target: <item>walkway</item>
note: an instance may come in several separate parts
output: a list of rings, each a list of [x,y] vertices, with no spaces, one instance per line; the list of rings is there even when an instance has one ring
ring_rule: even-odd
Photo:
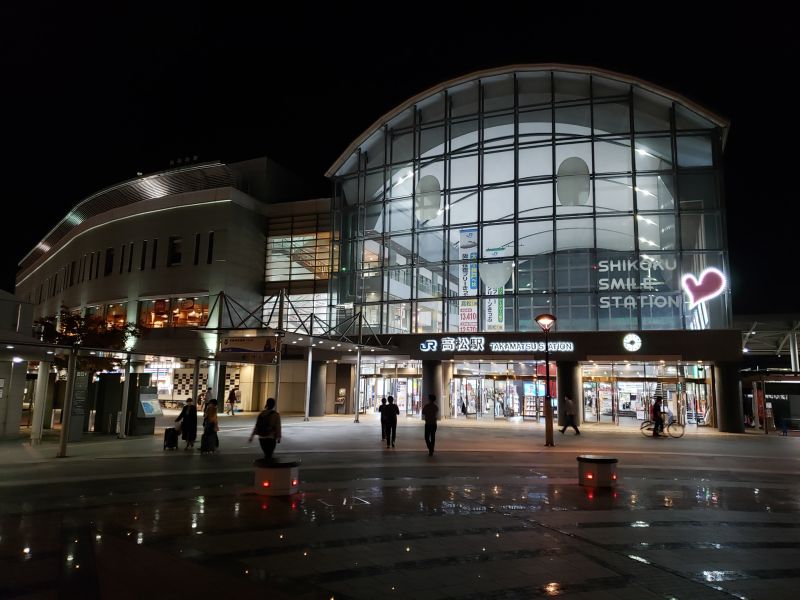
[[[331,417],[309,422],[287,417],[279,452],[302,457],[301,493],[289,498],[266,498],[253,494],[250,460],[258,455],[258,447],[246,441],[254,419],[238,415],[223,421],[220,454],[201,456],[196,452],[162,451],[160,437],[120,440],[97,438],[70,446],[71,459],[54,459],[56,445],[0,444],[0,598],[71,598],[173,598],[197,594],[222,598],[254,595],[282,598],[524,598],[562,595],[566,598],[793,598],[800,580],[800,438],[782,436],[699,434],[678,439],[646,439],[634,432],[583,430],[582,436],[556,434],[556,448],[544,448],[544,427],[532,424],[488,428],[461,421],[441,424],[434,458],[426,456],[420,421],[401,421],[395,450],[382,446],[377,420]],[[612,453],[620,458],[620,487],[614,492],[590,492],[575,485],[577,453]]]

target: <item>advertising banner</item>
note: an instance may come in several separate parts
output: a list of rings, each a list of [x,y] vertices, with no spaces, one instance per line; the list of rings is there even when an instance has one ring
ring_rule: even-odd
[[[220,349],[216,356],[217,360],[246,362],[249,363],[271,363],[275,362],[280,346],[280,338],[275,336],[253,336],[249,337],[234,337],[222,338],[220,342]]]
[[[477,296],[478,290],[477,258],[478,232],[476,228],[465,228],[460,230],[459,247],[459,256],[461,261],[466,261],[461,266],[459,296]],[[478,299],[460,299],[459,304],[459,332],[478,332]]]

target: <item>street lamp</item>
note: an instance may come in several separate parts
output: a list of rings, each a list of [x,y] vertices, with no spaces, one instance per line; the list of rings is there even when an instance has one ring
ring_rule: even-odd
[[[537,316],[535,320],[545,334],[545,403],[546,435],[546,446],[554,446],[553,433],[553,419],[550,392],[549,357],[549,352],[548,333],[551,328],[556,322],[556,317],[550,314],[545,313]]]

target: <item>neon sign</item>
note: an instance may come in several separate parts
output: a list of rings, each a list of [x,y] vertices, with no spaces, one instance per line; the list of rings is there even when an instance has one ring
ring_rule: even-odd
[[[485,352],[487,345],[484,336],[456,336],[452,337],[444,337],[440,340],[428,339],[420,343],[420,351],[425,352]],[[499,341],[487,343],[490,352],[545,352],[545,343],[537,341]],[[547,348],[551,352],[574,352],[574,343],[570,341],[550,341]]]
[[[724,275],[720,270],[710,267],[703,271],[698,278],[691,274],[684,275],[682,279],[682,286],[689,299],[689,309],[691,310],[701,303],[714,298],[722,294],[726,287],[727,283]]]

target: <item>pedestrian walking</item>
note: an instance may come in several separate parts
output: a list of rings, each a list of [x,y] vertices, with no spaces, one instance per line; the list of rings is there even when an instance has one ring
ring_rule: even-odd
[[[186,443],[185,450],[193,448],[197,435],[197,409],[191,396],[182,408],[181,412],[174,422],[180,422],[181,437]]]
[[[425,423],[424,428],[424,435],[427,448],[428,448],[429,456],[433,456],[435,444],[435,439],[439,409],[436,403],[436,396],[430,393],[428,397],[428,403],[422,408],[422,417]]]
[[[381,397],[381,405],[377,408],[380,415],[381,427],[381,440],[386,440],[386,408],[387,402],[386,397]]]
[[[564,427],[560,430],[563,435],[567,427],[571,426],[574,430],[576,435],[581,435],[576,423],[576,414],[574,401],[566,394],[564,398],[565,404],[565,422]]]
[[[219,440],[217,432],[219,431],[217,403],[216,399],[213,398],[208,401],[204,412],[203,429],[203,434],[201,438],[201,453],[214,452],[219,448]]]
[[[463,398],[463,397],[460,396],[461,403],[460,407],[462,414],[466,419],[467,416],[467,406]]]
[[[277,443],[281,442],[281,421],[280,416],[275,408],[276,402],[274,398],[268,398],[266,404],[265,409],[258,415],[255,426],[248,441],[252,442],[253,438],[257,435],[266,461],[271,461]]]
[[[237,401],[236,390],[231,387],[227,401],[228,405],[228,409],[226,411],[226,415],[230,410],[230,415],[233,416],[235,415],[235,409]]]
[[[399,413],[399,409],[395,403],[394,405],[394,396],[389,395],[387,399],[388,403],[384,412],[386,416],[386,436],[387,448],[395,446],[397,424],[397,420]]]

